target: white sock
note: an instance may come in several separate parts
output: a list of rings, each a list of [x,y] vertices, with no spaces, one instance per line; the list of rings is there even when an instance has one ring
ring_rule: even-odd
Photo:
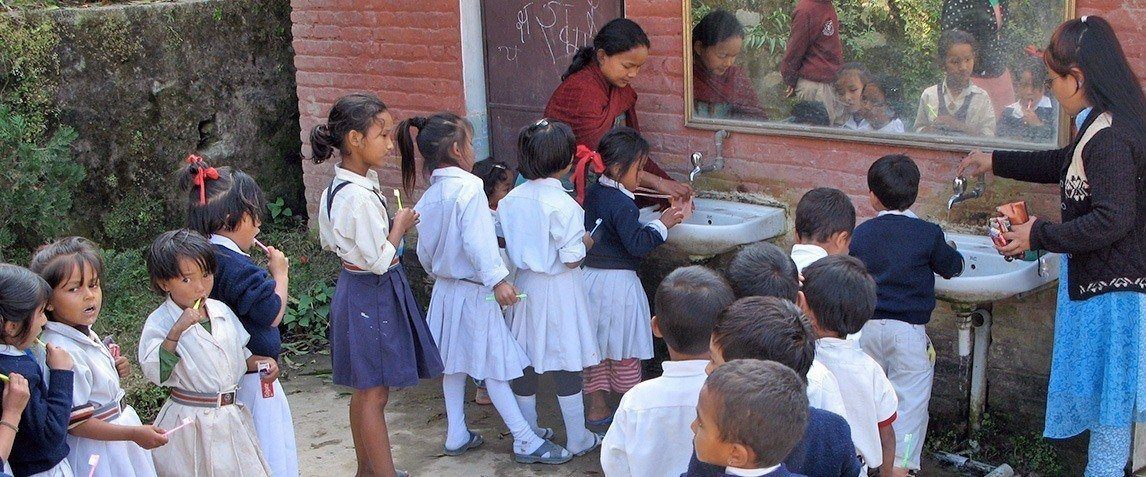
[[[566,428],[567,442],[565,448],[576,455],[592,446],[595,441],[595,437],[585,426],[584,402],[582,393],[579,392],[569,396],[557,396]]]
[[[442,379],[443,392],[446,410],[447,424],[447,432],[445,446],[449,449],[457,449],[467,444],[471,438],[466,424],[464,404],[465,399],[466,373],[445,374]]]
[[[515,395],[514,396],[524,419],[536,435],[542,435],[538,422],[538,416],[536,402],[536,395],[526,396]]]
[[[513,399],[513,394],[508,382],[486,378],[485,382],[488,395],[490,399],[515,439],[514,444],[514,452],[521,454],[531,454],[543,444],[543,440],[533,431],[530,425],[525,419],[517,401]]]

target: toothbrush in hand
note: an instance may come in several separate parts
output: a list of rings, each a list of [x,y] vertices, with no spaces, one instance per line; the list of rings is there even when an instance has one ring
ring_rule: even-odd
[[[91,467],[89,472],[88,477],[93,477],[95,473],[98,464],[100,460],[100,454],[92,454],[88,460],[88,465]]]
[[[394,191],[394,195],[397,201],[397,204],[399,209],[403,208],[402,203],[401,195],[399,189],[395,188]]]
[[[495,301],[496,299],[495,295],[486,295],[486,301]],[[521,293],[516,295],[519,300],[523,300],[528,296],[524,293]]]
[[[269,255],[269,248],[256,238],[254,238],[253,241],[254,244],[259,247],[264,251],[264,253]]]
[[[189,418],[183,418],[180,425],[164,432],[164,437],[168,436],[175,431],[180,429],[194,422],[194,419],[187,417]]]

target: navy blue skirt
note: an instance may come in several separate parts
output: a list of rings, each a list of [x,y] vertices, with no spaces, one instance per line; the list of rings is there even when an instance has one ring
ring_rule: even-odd
[[[428,328],[423,314],[413,295],[403,267],[399,264],[384,275],[342,270],[336,285],[330,309],[330,335],[334,383],[359,389],[367,389],[380,386],[395,387],[408,387],[416,385],[420,379],[427,379],[439,376],[444,371],[439,351]]]

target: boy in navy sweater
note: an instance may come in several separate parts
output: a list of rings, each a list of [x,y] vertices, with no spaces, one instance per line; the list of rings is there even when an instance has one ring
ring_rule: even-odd
[[[878,300],[873,319],[863,326],[859,345],[884,369],[896,392],[898,400],[896,428],[896,463],[906,462],[909,470],[918,469],[928,421],[927,411],[934,373],[934,351],[925,329],[935,307],[934,273],[949,279],[963,272],[962,255],[946,243],[943,231],[938,225],[913,217],[908,210],[917,197],[920,173],[915,163],[906,155],[888,155],[877,160],[868,170],[869,199],[879,215],[856,227],[849,253],[863,262],[877,283]]]

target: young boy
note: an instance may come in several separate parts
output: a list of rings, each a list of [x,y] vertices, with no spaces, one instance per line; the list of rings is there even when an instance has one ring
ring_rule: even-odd
[[[754,296],[759,297],[777,297],[796,304],[800,285],[798,273],[792,260],[776,245],[766,242],[762,242],[746,247],[739,251],[730,264],[727,271],[731,283],[739,298]],[[809,401],[812,406],[841,415],[846,413],[841,392],[836,379],[825,366],[814,360],[809,371],[800,375],[806,376]]]
[[[845,416],[852,430],[852,438],[861,457],[869,468],[879,468],[881,477],[892,477],[895,451],[895,432],[893,424],[897,417],[897,400],[895,391],[880,365],[864,352],[856,341],[844,339],[847,334],[857,332],[871,316],[876,306],[876,284],[859,260],[845,255],[831,255],[808,266],[804,272],[804,281],[799,304],[811,322],[817,337],[815,355],[837,378],[841,392],[850,398],[844,402],[846,410]]]
[[[730,361],[744,359],[757,359],[775,361],[792,369],[800,376],[805,376],[811,367],[815,351],[815,336],[808,321],[796,305],[788,301],[774,297],[750,297],[739,300],[722,313],[713,331],[710,350],[711,360],[710,369],[716,369]],[[861,467],[847,422],[841,415],[816,408],[813,404],[809,409],[807,430],[802,440],[783,461],[790,470],[813,477],[854,477],[859,474]],[[690,464],[690,476],[711,476],[720,474],[720,468],[695,461]]]
[[[795,223],[796,243],[792,248],[791,257],[800,272],[813,262],[830,254],[847,254],[856,222],[856,210],[849,197],[841,190],[825,187],[809,190],[798,202],[795,214]]]
[[[652,320],[653,334],[664,339],[668,347],[671,361],[662,363],[664,371],[660,377],[643,382],[630,389],[621,400],[612,423],[602,443],[601,462],[604,472],[610,476],[678,476],[687,469],[692,443],[690,427],[696,416],[697,399],[707,376],[705,371],[709,361],[709,337],[718,314],[735,299],[732,289],[718,273],[700,265],[676,269],[661,282],[654,296],[655,314]]]
[[[839,33],[839,20],[831,0],[799,0],[793,14],[791,35],[780,67],[782,76],[787,88],[786,96],[795,95],[798,99],[822,103],[827,111],[830,125],[837,123],[841,108],[835,94],[833,84],[837,72],[843,64],[842,44]]]
[[[745,359],[733,361],[720,367],[709,376],[699,396],[696,413],[697,417],[692,426],[697,457],[703,462],[714,465],[726,465],[724,476],[756,476],[775,477],[802,476],[788,471],[782,462],[802,437],[807,424],[808,408],[802,382],[793,370],[775,362]]]
[[[935,307],[934,274],[949,278],[962,272],[963,264],[962,255],[946,243],[944,234],[938,225],[904,215],[917,197],[920,173],[915,163],[905,155],[888,155],[877,160],[868,170],[869,200],[879,215],[857,227],[849,252],[864,263],[877,284],[878,300],[872,319],[863,326],[859,345],[886,371],[898,397],[898,419],[896,425],[896,462],[907,462],[908,469],[918,469],[928,421],[928,406],[934,373],[934,351],[925,329]]]

